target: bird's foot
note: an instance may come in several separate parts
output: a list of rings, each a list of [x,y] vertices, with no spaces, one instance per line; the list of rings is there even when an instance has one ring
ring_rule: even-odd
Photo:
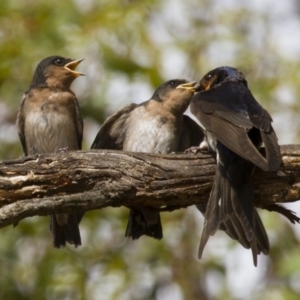
[[[279,213],[287,218],[290,222],[294,224],[299,223],[300,225],[300,219],[294,211],[290,210],[279,204],[265,204],[267,205],[263,205],[262,208],[270,211],[274,211],[278,213]]]
[[[201,152],[202,153],[207,153],[209,149],[207,142],[205,140],[201,142],[199,146],[194,146],[189,148],[184,151],[184,153],[189,154],[191,153],[196,154]]]
[[[56,152],[57,153],[63,153],[69,151],[69,147],[67,146],[68,147],[63,147],[58,149]]]
[[[184,151],[184,153],[189,154],[194,153],[192,154],[196,154],[200,152],[201,150],[199,146],[193,146],[189,148]]]

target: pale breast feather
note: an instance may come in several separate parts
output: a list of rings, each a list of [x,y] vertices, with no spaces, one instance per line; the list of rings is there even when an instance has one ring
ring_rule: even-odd
[[[176,150],[178,142],[178,140],[176,137],[176,129],[169,126],[169,124],[161,122],[159,117],[155,116],[150,116],[144,111],[140,111],[145,109],[141,107],[141,109],[136,109],[130,117],[129,124],[125,139],[124,144],[123,150],[128,151],[144,152],[161,153],[169,153]]]
[[[24,125],[26,140],[26,145],[28,154],[43,153],[48,153],[55,152],[61,148],[67,147],[72,150],[78,149],[77,134],[75,124],[72,117],[65,117],[69,112],[66,108],[49,101],[42,104],[40,108],[32,111],[29,111],[25,120],[25,127]]]

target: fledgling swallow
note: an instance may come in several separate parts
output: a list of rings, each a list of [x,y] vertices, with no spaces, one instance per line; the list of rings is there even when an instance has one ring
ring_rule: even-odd
[[[167,154],[176,151],[183,151],[188,147],[199,145],[203,138],[203,132],[199,125],[190,118],[183,114],[189,105],[195,90],[194,88],[195,82],[189,84],[186,80],[180,79],[174,79],[166,82],[157,88],[150,100],[139,104],[130,104],[107,118],[97,135],[91,147],[93,149],[111,149],[136,152],[158,153]],[[137,240],[140,236],[145,235],[158,239],[163,237],[161,221],[159,212],[152,210],[142,210],[131,208],[130,214],[126,231],[125,236]]]
[[[196,88],[198,92],[193,97],[191,103],[191,112],[195,115],[206,130],[206,139],[210,149],[217,153],[217,169],[207,207],[198,206],[201,211],[205,213],[205,221],[199,249],[199,259],[201,257],[209,236],[214,235],[218,228],[223,229],[231,237],[238,240],[243,246],[252,250],[254,265],[257,265],[257,255],[261,253],[268,254],[269,250],[268,238],[262,222],[254,206],[254,194],[252,184],[252,175],[256,165],[265,171],[277,172],[281,164],[281,157],[276,135],[271,124],[272,120],[270,115],[255,99],[249,89],[244,75],[236,69],[231,67],[221,67],[208,72],[200,81]],[[258,150],[264,144],[266,152],[265,158]]]
[[[60,149],[77,150],[81,149],[83,130],[83,121],[80,113],[77,99],[70,87],[75,78],[84,74],[75,71],[77,66],[82,60],[74,60],[58,56],[52,56],[44,59],[38,64],[28,91],[23,95],[17,118],[17,125],[19,135],[25,155],[30,155],[44,153],[51,153],[58,152]],[[84,214],[57,214],[51,216],[51,229],[53,236],[53,245],[58,248],[65,245],[68,242],[76,247],[82,244],[78,225],[83,215]]]

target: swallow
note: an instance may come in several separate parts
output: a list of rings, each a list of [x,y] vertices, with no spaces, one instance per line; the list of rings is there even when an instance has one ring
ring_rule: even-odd
[[[150,100],[144,102],[140,104],[131,104],[118,111],[106,119],[92,144],[91,149],[111,149],[135,152],[142,152],[168,154],[172,152],[183,151],[189,147],[198,145],[202,140],[204,135],[202,130],[198,124],[186,115],[183,114],[188,107],[195,90],[194,86],[196,82],[188,82],[182,79],[174,79],[166,82],[157,88]],[[159,239],[163,237],[161,221],[159,212],[153,210],[131,208],[125,236],[137,240],[140,236],[144,235]]]
[[[80,113],[77,99],[70,87],[75,78],[85,74],[83,74],[74,70],[82,60],[74,60],[58,56],[52,56],[44,59],[38,64],[29,88],[24,94],[22,98],[17,118],[17,126],[19,136],[23,149],[25,155],[29,155],[45,153],[54,153],[60,151],[60,149],[77,150],[81,149],[83,132],[83,121]],[[58,248],[66,245],[66,241],[76,247],[81,245],[81,240],[79,228],[79,223],[83,214],[57,214],[51,216],[51,223],[50,227],[53,237],[53,243],[54,247]]]
[[[261,253],[268,254],[269,250],[269,244],[268,237],[263,224],[254,206],[254,194],[252,184],[252,176],[255,166],[265,171],[277,172],[282,162],[277,137],[272,126],[272,119],[270,115],[256,100],[251,93],[244,75],[235,68],[226,66],[217,68],[207,73],[196,86],[197,91],[191,101],[191,112],[195,115],[206,131],[206,141],[210,150],[216,152],[217,158],[217,168],[211,192],[207,206],[198,205],[199,210],[205,213],[205,220],[199,248],[199,258],[201,258],[204,248],[210,236],[214,235],[218,228],[223,230],[231,237],[237,240],[246,248],[251,248],[254,265],[257,266],[257,255]],[[266,153],[264,157],[258,150],[264,144]]]

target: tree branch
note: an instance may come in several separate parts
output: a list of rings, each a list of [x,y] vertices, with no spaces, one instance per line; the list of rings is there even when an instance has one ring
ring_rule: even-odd
[[[0,228],[11,224],[15,224],[23,218],[36,215],[47,215],[55,213],[93,210],[109,206],[145,207],[162,210],[172,210],[207,201],[209,196],[215,170],[215,160],[211,155],[203,154],[181,154],[161,155],[102,150],[95,150],[91,151],[82,151],[24,157],[14,160],[0,162]],[[257,169],[254,175],[255,202],[257,206],[264,207],[277,203],[282,203],[296,201],[300,199],[300,145],[287,145],[281,147],[283,165],[281,169],[286,176],[280,176]]]

